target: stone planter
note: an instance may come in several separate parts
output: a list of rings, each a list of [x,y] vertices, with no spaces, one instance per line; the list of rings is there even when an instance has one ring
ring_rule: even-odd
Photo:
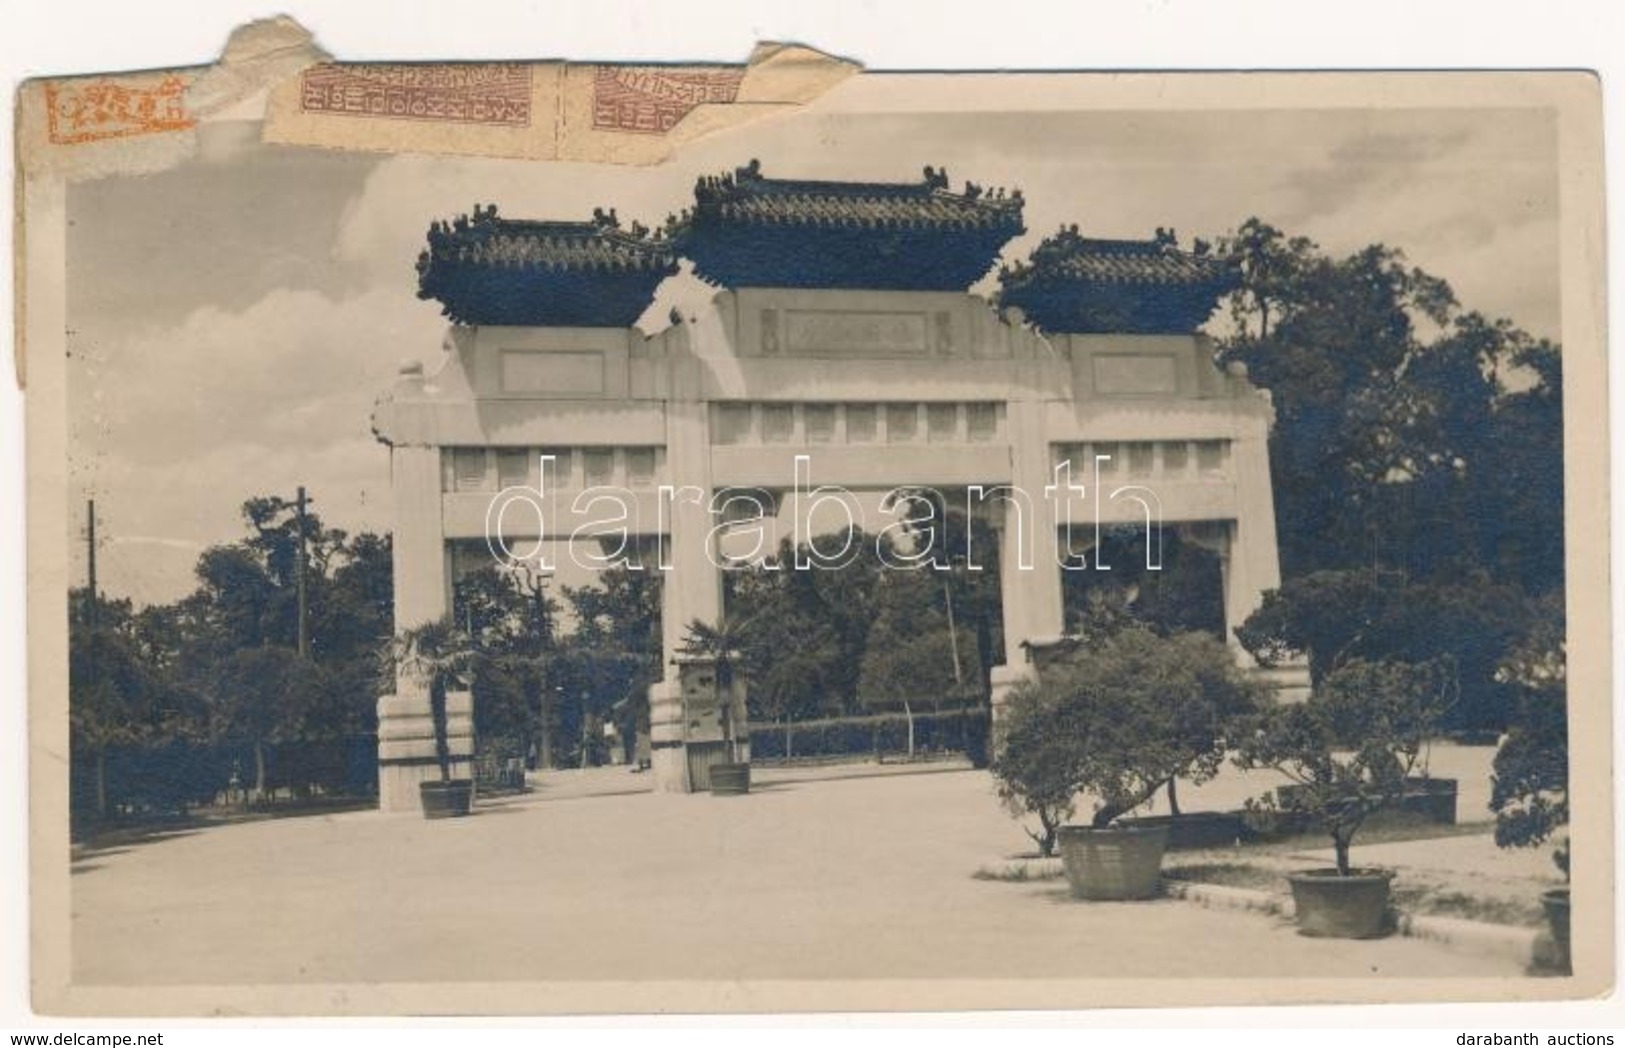
[[[1166,827],[1168,831],[1167,850],[1208,849],[1230,847],[1249,836],[1242,814],[1234,812],[1191,812],[1178,815],[1152,816],[1121,820],[1120,825],[1135,827]]]
[[[453,779],[448,781],[436,779],[423,781],[419,786],[423,813],[426,819],[436,819],[466,816],[470,814],[474,790],[473,779]]]
[[[710,765],[709,772],[710,779],[709,786],[712,796],[739,795],[748,793],[750,786],[750,765],[746,763],[718,763]]]
[[[1387,919],[1392,871],[1356,868],[1347,876],[1339,876],[1337,869],[1319,869],[1306,871],[1289,876],[1300,934],[1316,937],[1363,939],[1380,937],[1388,932]]]
[[[1165,826],[1115,825],[1110,827],[1064,826],[1057,832],[1064,870],[1074,898],[1090,900],[1134,900],[1154,897],[1159,886],[1161,862],[1168,843],[1169,829]]]
[[[1458,780],[1415,776],[1407,779],[1404,792],[1395,805],[1373,813],[1373,817],[1378,818],[1396,813],[1422,817],[1431,822],[1446,825],[1455,825],[1457,814]],[[1309,788],[1295,783],[1276,787],[1277,804],[1288,812],[1302,809],[1302,798],[1308,794]]]
[[[1447,825],[1455,825],[1457,817],[1458,779],[1422,777],[1411,777],[1406,784],[1406,791],[1401,803],[1401,810],[1426,816],[1432,822]]]

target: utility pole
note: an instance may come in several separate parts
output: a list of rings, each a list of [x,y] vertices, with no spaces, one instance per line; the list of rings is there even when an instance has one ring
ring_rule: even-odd
[[[296,521],[298,540],[296,563],[297,623],[297,651],[300,658],[309,658],[309,648],[307,602],[306,511],[307,499],[305,486],[301,485],[297,490],[297,500]]]
[[[948,572],[943,575],[943,585],[950,644],[956,688],[960,693],[956,698],[963,699],[963,676],[957,634],[950,577],[953,573],[952,565]]]
[[[96,519],[94,499],[88,499],[87,504],[87,526],[88,580],[89,598],[87,606],[87,615],[88,625],[94,630],[98,624],[98,593],[96,555]]]

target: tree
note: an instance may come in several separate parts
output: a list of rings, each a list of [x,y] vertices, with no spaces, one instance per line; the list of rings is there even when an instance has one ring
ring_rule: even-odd
[[[559,605],[548,595],[548,576],[521,569],[502,569],[492,566],[473,571],[459,579],[453,592],[453,618],[480,654],[473,671],[471,683],[477,733],[482,740],[516,740],[528,750],[533,744],[541,767],[552,767],[555,711],[550,700],[556,682],[558,654],[552,631]]]
[[[598,573],[596,586],[563,588],[576,624],[575,632],[558,645],[554,673],[550,673],[545,694],[566,699],[557,712],[558,750],[567,749],[572,739],[583,740],[578,759],[583,761],[599,741],[590,733],[591,723],[614,716],[624,739],[635,739],[640,730],[647,731],[648,706],[644,698],[650,685],[662,678],[662,573],[619,566]],[[543,714],[551,735],[555,717]]]
[[[119,625],[113,609],[98,609],[97,626],[90,626],[91,616],[83,612],[70,617],[69,648],[69,711],[70,745],[74,753],[95,761],[96,816],[105,819],[109,813],[106,767],[107,751],[113,747],[141,741],[148,716],[146,708],[153,698],[154,680],[131,638]],[[86,609],[91,598],[87,591],[78,591],[73,602]]]
[[[1541,619],[1528,638],[1510,653],[1501,671],[1518,693],[1514,719],[1494,758],[1490,809],[1496,813],[1496,843],[1502,847],[1531,847],[1544,843],[1568,824],[1569,815],[1568,725],[1566,695],[1566,670],[1560,594],[1554,594],[1543,603]],[[1567,876],[1570,862],[1566,842],[1553,856],[1560,870]]]
[[[1020,685],[1009,698],[1001,728],[1001,743],[990,765],[1001,801],[1016,818],[1030,813],[1040,821],[1037,833],[1024,827],[1044,857],[1053,856],[1059,830],[1074,814],[1078,789],[1075,763],[1076,740],[1060,727],[1065,722],[1068,697],[1062,690]]]
[[[1235,631],[1239,641],[1262,665],[1273,665],[1294,654],[1307,655],[1312,685],[1321,683],[1341,665],[1354,659],[1422,662],[1450,658],[1460,691],[1443,724],[1475,729],[1497,729],[1506,723],[1512,694],[1498,672],[1503,655],[1529,630],[1532,603],[1518,587],[1496,582],[1479,569],[1459,577],[1410,583],[1397,573],[1354,570],[1316,572],[1285,581],[1279,589],[1266,594],[1260,608]]]
[[[741,659],[753,682],[768,677],[776,678],[766,694],[794,697],[789,707],[804,713],[817,706],[839,714],[857,710],[859,669],[872,616],[873,590],[883,568],[874,553],[874,537],[854,532],[857,555],[840,567],[795,571],[796,548],[787,538],[768,562],[729,571],[724,576],[724,605],[727,617],[753,623],[750,632],[742,638]],[[793,686],[774,666],[787,650],[786,642],[798,651],[805,680],[817,680],[819,693]],[[783,716],[783,709],[774,709],[773,716]]]
[[[1143,627],[1130,625],[1051,666],[1038,682],[1019,685],[1011,697],[1009,728],[992,768],[1008,805],[1038,813],[1042,825],[1041,848],[1053,846],[1055,816],[1067,813],[1077,792],[1088,792],[1097,802],[1091,825],[1100,828],[1147,802],[1158,790],[1179,777],[1201,782],[1216,774],[1238,725],[1259,708],[1259,688],[1236,664],[1224,645],[1208,634],[1190,632],[1161,637]]]
[[[1240,288],[1230,301],[1230,315],[1234,324],[1245,336],[1267,341],[1271,333],[1271,320],[1290,309],[1294,303],[1293,290],[1312,264],[1316,248],[1312,241],[1302,237],[1288,238],[1278,230],[1254,216],[1243,223],[1234,234],[1220,242],[1220,254],[1228,258],[1241,276]]]
[[[968,692],[980,693],[980,687],[966,688],[965,667],[980,668],[981,660],[973,631],[950,628],[942,586],[948,581],[933,568],[889,571],[876,582],[875,617],[866,640],[859,685],[862,702],[870,708],[901,707],[907,722],[907,753],[912,758],[915,753],[914,705],[923,701],[938,709],[944,696],[960,702]]]
[[[1286,791],[1282,803],[1289,808],[1315,816],[1332,839],[1339,876],[1351,875],[1349,852],[1354,837],[1371,813],[1399,802],[1431,729],[1451,700],[1454,673],[1448,663],[1413,663],[1354,659],[1328,674],[1305,703],[1268,707],[1241,737],[1236,762],[1245,769],[1272,769],[1286,776],[1296,788]]]
[[[218,737],[243,742],[252,748],[254,760],[253,799],[262,801],[267,795],[267,773],[266,746],[310,737],[311,714],[322,710],[327,685],[319,668],[290,649],[268,645],[234,651],[217,663],[211,693]]]
[[[1219,246],[1243,277],[1228,300],[1229,330],[1218,339],[1220,360],[1245,362],[1252,381],[1270,391],[1276,414],[1270,449],[1284,574],[1288,579],[1322,570],[1391,569],[1413,580],[1441,579],[1475,569],[1538,593],[1561,581],[1562,468],[1560,367],[1556,346],[1532,338],[1508,322],[1461,309],[1447,283],[1407,264],[1401,251],[1374,244],[1341,259],[1328,257],[1310,240],[1292,237],[1251,218]]]
[[[1105,564],[1109,572],[1094,569],[1063,572],[1062,579],[1069,631],[1077,627],[1077,621],[1093,598],[1103,598],[1120,608],[1130,617],[1161,633],[1203,629],[1222,639],[1225,625],[1221,570],[1217,554],[1181,539],[1171,528],[1160,534],[1161,557],[1157,571],[1147,568],[1147,535],[1145,527],[1117,525],[1104,528],[1101,544],[1090,552],[1091,565]]]
[[[839,696],[839,636],[829,623],[800,604],[793,592],[783,585],[778,573],[755,568],[729,575],[727,607],[747,610],[754,627],[742,640],[742,657],[751,686],[747,696],[752,721],[782,724],[785,737],[785,756],[792,756],[793,722],[825,713],[833,696]]]

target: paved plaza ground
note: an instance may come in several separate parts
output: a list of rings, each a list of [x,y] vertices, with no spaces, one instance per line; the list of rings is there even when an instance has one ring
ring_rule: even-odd
[[[757,770],[757,789],[746,797],[657,795],[625,768],[547,773],[531,794],[482,802],[473,818],[435,822],[363,812],[240,823],[83,852],[74,862],[73,981],[91,984],[657,979],[1208,977],[1516,976],[1514,963],[1413,939],[1353,942],[1306,940],[1279,919],[1168,900],[1122,904],[1073,902],[1060,882],[1004,883],[971,877],[988,859],[1021,851],[1030,843],[999,806],[988,774],[958,767]]]

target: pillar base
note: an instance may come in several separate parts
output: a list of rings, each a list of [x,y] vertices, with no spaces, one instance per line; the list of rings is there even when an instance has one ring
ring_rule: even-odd
[[[658,793],[688,793],[686,752],[685,748],[680,744],[653,750],[651,756],[651,770],[654,791]]]
[[[438,762],[416,763],[387,763],[381,759],[379,766],[379,811],[384,814],[399,815],[420,815],[422,810],[419,786],[422,782],[439,780],[440,776]],[[473,762],[467,757],[451,761],[451,778],[473,778]]]
[[[419,782],[440,778],[440,770],[436,752],[432,714],[427,693],[382,696],[377,703],[378,724],[379,810],[386,814],[421,814]],[[446,697],[448,738],[451,776],[455,778],[474,778],[473,698],[469,692],[451,692]]]
[[[1029,663],[1014,666],[1006,664],[992,666],[990,672],[990,708],[992,727],[996,733],[999,728],[1005,715],[1011,692],[1020,684],[1037,679],[1034,667]]]
[[[1254,666],[1250,671],[1269,691],[1275,703],[1284,705],[1302,703],[1309,698],[1311,690],[1309,670],[1306,662],[1296,661],[1267,668]]]
[[[682,698],[679,682],[674,679],[665,679],[652,684],[649,689],[651,737],[651,771],[654,791],[658,793],[685,793],[689,790],[685,749],[683,745]]]

